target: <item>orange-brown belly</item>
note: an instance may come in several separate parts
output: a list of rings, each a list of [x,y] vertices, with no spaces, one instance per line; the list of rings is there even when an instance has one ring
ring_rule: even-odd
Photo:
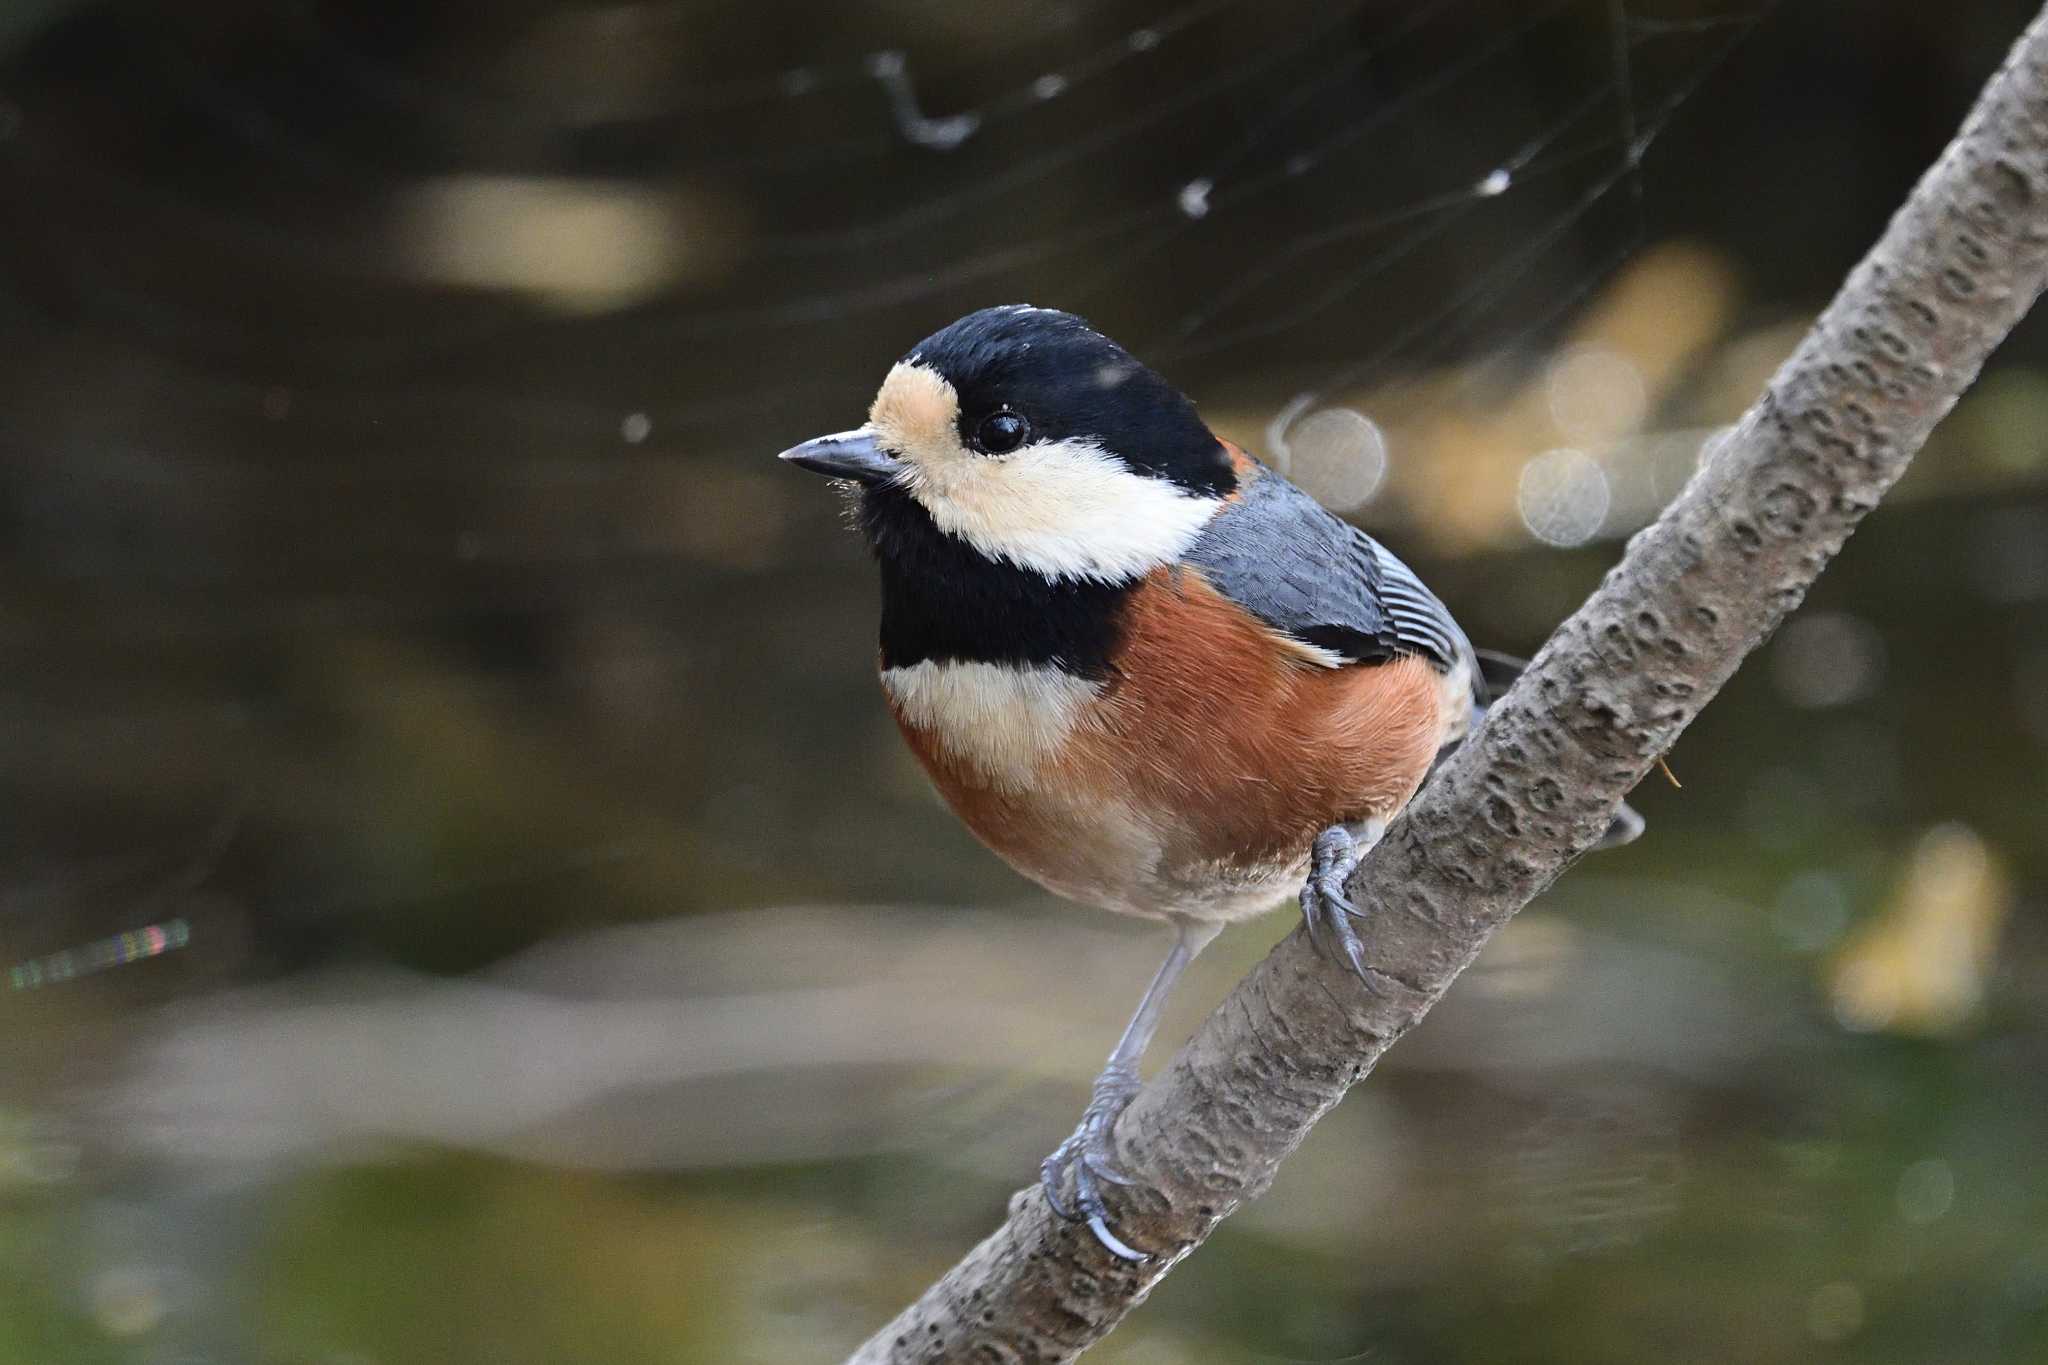
[[[926,665],[883,675],[904,737],[946,800],[974,833],[1019,871],[1061,896],[1127,913],[1232,919],[1264,910],[1299,887],[1314,834],[1330,825],[1391,816],[1414,793],[1445,735],[1441,676],[1423,659],[1330,669],[1285,646],[1218,596],[1197,573],[1155,574],[1129,601],[1117,674],[1100,684],[989,665]]]

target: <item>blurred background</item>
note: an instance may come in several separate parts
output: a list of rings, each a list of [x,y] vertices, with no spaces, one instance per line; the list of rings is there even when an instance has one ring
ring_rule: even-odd
[[[2026,1],[1472,0],[1046,3],[108,3],[12,0],[0,23],[0,1362],[369,1364],[836,1361],[982,1235],[1077,1117],[1088,1082],[1163,948],[1154,930],[1053,903],[981,852],[925,790],[871,680],[876,585],[832,495],[771,457],[803,436],[855,425],[887,364],[958,313],[1014,299],[1079,310],[1186,387],[1210,419],[1415,560],[1481,643],[1530,653],[1750,400],[1952,130],[2033,9]],[[1126,1362],[2010,1362],[2048,1360],[2048,329],[2020,331],[1794,620],[1739,676],[1638,795],[1649,837],[1583,864],[1503,934],[1441,1008],[1093,1359]],[[1220,939],[1178,994],[1161,1056],[1292,921],[1285,910]]]

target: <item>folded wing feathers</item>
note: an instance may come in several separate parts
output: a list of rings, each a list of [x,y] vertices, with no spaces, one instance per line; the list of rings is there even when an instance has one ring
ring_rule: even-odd
[[[1448,674],[1472,662],[1471,647],[1449,613],[1406,565],[1365,533],[1336,517],[1284,478],[1266,471],[1249,483],[1240,499],[1217,515],[1186,556],[1223,593],[1276,629],[1343,662],[1380,662],[1404,655],[1422,654]]]
[[[1379,564],[1381,601],[1394,627],[1398,644],[1409,652],[1423,652],[1448,670],[1471,658],[1472,647],[1443,604],[1422,584],[1412,570],[1378,543],[1368,540]]]

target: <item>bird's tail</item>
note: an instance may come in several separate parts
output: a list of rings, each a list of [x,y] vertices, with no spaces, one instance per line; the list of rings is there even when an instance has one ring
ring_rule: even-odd
[[[1471,728],[1475,730],[1489,705],[1503,695],[1528,666],[1528,661],[1494,651],[1474,649],[1477,674],[1474,680],[1474,711]],[[1608,829],[1594,846],[1595,850],[1618,847],[1632,842],[1644,832],[1645,822],[1642,816],[1624,802],[1618,808]]]

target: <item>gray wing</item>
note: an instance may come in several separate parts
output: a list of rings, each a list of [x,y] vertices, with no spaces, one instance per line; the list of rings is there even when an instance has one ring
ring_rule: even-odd
[[[1185,557],[1219,591],[1271,627],[1350,662],[1371,663],[1419,653],[1447,673],[1472,662],[1472,648],[1446,608],[1401,561],[1366,534],[1328,512],[1305,493],[1272,471],[1262,471],[1210,524]]]

